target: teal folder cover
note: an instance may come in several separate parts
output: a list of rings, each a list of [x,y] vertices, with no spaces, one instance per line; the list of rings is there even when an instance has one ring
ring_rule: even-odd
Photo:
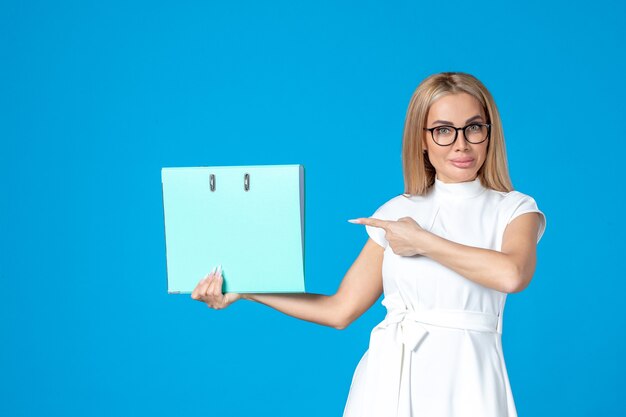
[[[249,293],[262,292],[305,292],[304,277],[304,167],[300,165],[260,165],[256,166],[231,166],[162,168],[162,184],[168,293],[191,293],[198,283],[215,267],[221,264],[224,278],[223,292]]]

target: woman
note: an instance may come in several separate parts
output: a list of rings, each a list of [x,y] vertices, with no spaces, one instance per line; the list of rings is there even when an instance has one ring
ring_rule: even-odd
[[[356,367],[343,417],[386,416],[445,416],[516,417],[516,411],[503,356],[501,341],[503,311],[507,294],[527,288],[535,270],[536,247],[545,229],[546,219],[532,197],[513,190],[508,172],[503,132],[498,111],[492,96],[478,79],[466,73],[440,73],[426,78],[414,92],[406,116],[402,150],[405,191],[379,207],[371,218],[356,219],[351,222],[365,225],[369,238],[334,295],[302,294],[221,294],[222,274],[213,273],[199,283],[191,296],[218,310],[241,298],[256,301],[298,318],[341,329],[345,328],[367,310],[383,293],[387,316],[371,333],[369,349]]]

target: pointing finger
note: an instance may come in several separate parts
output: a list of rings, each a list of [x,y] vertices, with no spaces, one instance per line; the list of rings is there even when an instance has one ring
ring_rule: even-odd
[[[373,218],[357,218],[359,219],[348,220],[349,222],[357,224],[361,224],[376,227],[385,229],[388,225],[389,223],[390,222],[385,220]]]

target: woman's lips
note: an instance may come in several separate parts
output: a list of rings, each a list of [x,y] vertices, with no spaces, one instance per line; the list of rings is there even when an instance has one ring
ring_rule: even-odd
[[[474,160],[475,159],[462,158],[464,159],[451,160],[450,162],[455,166],[461,168],[465,168],[469,167],[473,164]]]

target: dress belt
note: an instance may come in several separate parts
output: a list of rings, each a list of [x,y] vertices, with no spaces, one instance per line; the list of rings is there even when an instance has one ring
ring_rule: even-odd
[[[428,328],[423,324],[447,328],[462,329],[494,333],[501,333],[502,327],[502,316],[475,311],[438,309],[434,310],[411,310],[391,308],[383,321],[371,331],[368,364],[368,403],[365,413],[369,416],[384,417],[394,417],[398,415],[399,405],[400,384],[402,377],[402,371],[407,350],[416,351],[422,341],[429,333]]]
[[[373,331],[395,325],[400,325],[401,342],[412,350],[415,350],[423,338],[428,334],[428,329],[421,324],[428,324],[440,327],[471,330],[484,332],[501,333],[502,322],[501,317],[492,314],[474,311],[458,310],[445,310],[441,309],[433,310],[412,310],[390,309],[384,320],[375,327]]]

